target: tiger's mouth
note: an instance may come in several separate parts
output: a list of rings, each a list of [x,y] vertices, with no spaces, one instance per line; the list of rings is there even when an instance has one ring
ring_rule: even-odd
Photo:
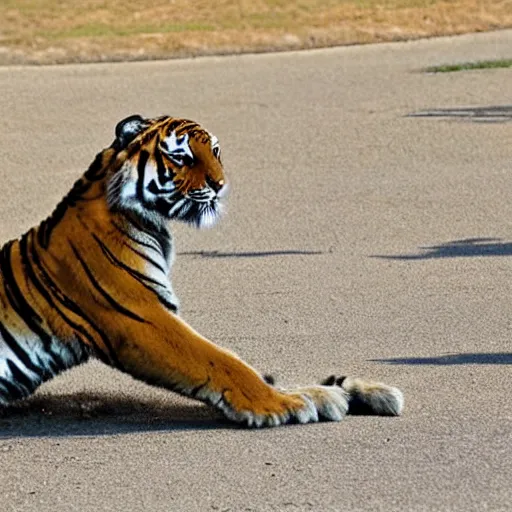
[[[182,195],[174,204],[169,211],[169,218],[192,224],[199,228],[205,228],[214,226],[220,218],[223,212],[223,206],[220,201],[218,195],[213,191],[213,195],[205,191],[196,191],[198,193]]]

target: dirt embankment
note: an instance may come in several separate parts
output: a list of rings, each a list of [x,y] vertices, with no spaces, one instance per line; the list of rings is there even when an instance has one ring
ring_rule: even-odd
[[[185,0],[112,0],[107,3],[101,0],[85,0],[79,3],[62,0],[5,0],[0,6],[0,64],[37,64],[166,58],[212,54],[288,50],[350,44],[400,40],[498,29],[512,26],[512,0],[295,0],[221,0],[214,2],[203,0],[192,2]]]

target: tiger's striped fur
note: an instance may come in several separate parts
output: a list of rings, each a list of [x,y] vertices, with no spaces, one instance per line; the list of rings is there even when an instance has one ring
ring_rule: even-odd
[[[118,123],[113,144],[101,152],[48,219],[19,238],[5,244],[0,253],[0,406],[28,396],[43,382],[93,356],[148,383],[166,388],[203,401],[223,411],[228,418],[254,426],[273,426],[293,421],[305,423],[321,419],[340,420],[346,412],[396,415],[402,411],[402,395],[395,387],[352,379],[333,379],[323,384],[294,389],[278,389],[233,354],[220,348],[196,332],[177,316],[178,302],[170,284],[169,273],[173,258],[173,242],[169,226],[169,220],[181,220],[201,227],[213,225],[221,213],[220,201],[226,186],[217,138],[194,122],[165,116],[153,119],[132,116]]]

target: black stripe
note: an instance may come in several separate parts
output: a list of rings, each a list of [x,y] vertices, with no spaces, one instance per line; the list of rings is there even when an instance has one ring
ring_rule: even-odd
[[[78,201],[82,199],[84,194],[89,190],[93,182],[103,179],[106,174],[108,166],[112,161],[115,156],[115,151],[111,156],[110,160],[104,166],[104,156],[107,150],[104,150],[96,155],[96,157],[82,177],[75,182],[72,188],[57,205],[55,209],[49,217],[41,223],[38,232],[38,242],[41,247],[47,248],[49,244],[52,232],[56,225],[61,221],[69,207],[75,206]]]
[[[84,350],[85,343],[75,334],[77,338],[76,344],[71,343],[73,342],[68,342],[65,347],[73,356],[75,366],[84,362],[88,359],[89,354]],[[77,350],[77,348],[80,349],[80,354]]]
[[[96,354],[101,361],[109,365],[113,364],[121,369],[121,365],[117,358],[114,350],[110,343],[108,338],[82,310],[78,305],[64,294],[45,270],[34,246],[32,245],[31,250],[31,254],[34,264],[38,269],[42,277],[45,284],[51,291],[57,300],[66,308],[81,318],[90,325],[93,330],[97,332],[106,347],[108,354],[99,346],[93,336],[82,326],[76,323],[61,311],[50,295],[48,295],[50,303],[59,315],[70,327],[84,336],[96,350]]]
[[[155,290],[154,292],[158,299],[161,304],[174,313],[177,313],[178,309],[177,305],[169,301],[164,297],[160,296]]]
[[[156,295],[160,303],[173,312],[177,312],[177,306],[166,299],[167,298],[161,296],[154,288],[144,282],[145,281],[156,284],[166,289],[168,288],[157,281],[150,278],[126,265],[113,255],[113,254],[95,234],[91,234],[108,260],[115,266],[124,270],[140,283],[144,287]]]
[[[19,246],[21,259],[24,270],[26,272],[27,276],[43,298],[52,306],[54,305],[51,296],[48,291],[41,283],[37,277],[35,273],[29,258],[28,251],[28,233],[22,236],[19,242]]]
[[[21,239],[19,244],[22,263],[28,276],[40,294],[49,305],[51,307],[56,310],[63,319],[69,323],[69,319],[65,317],[57,306],[50,293],[41,281],[40,281],[33,268],[29,257],[28,248],[28,234],[25,234]],[[62,358],[58,356],[60,365],[55,360],[56,354],[51,349],[51,343],[45,347],[46,353],[54,359],[54,366],[59,371],[69,365],[63,364]],[[31,253],[34,263],[40,270],[40,262],[36,252],[32,245],[31,249]],[[48,279],[45,284],[48,284]]]
[[[47,303],[59,313],[60,312],[47,288],[41,282],[35,272],[29,257],[28,248],[28,238],[29,234],[25,234],[21,239],[19,245],[23,267],[27,274],[27,276]],[[57,373],[68,366],[68,365],[64,363],[60,354],[56,354],[51,348],[51,344],[46,347],[46,354],[52,358],[54,363],[52,370],[55,374],[54,368],[57,369]],[[32,255],[34,252],[32,249]]]
[[[185,131],[190,135],[198,130],[196,129],[200,129],[199,124],[191,120],[183,120],[183,121],[179,126],[180,136]],[[177,133],[176,135],[179,137]]]
[[[65,360],[63,353],[65,351],[69,352],[66,346],[61,345],[59,348],[62,349],[57,352],[53,350],[49,351],[53,358],[57,360],[59,364],[58,365],[58,369],[57,373],[59,373],[69,367],[72,366],[67,358]],[[69,356],[69,353],[64,355]]]
[[[176,194],[176,191],[177,192],[175,188],[171,190],[159,188],[155,180],[153,179],[148,185],[147,189],[150,192],[154,195],[165,195]]]
[[[41,358],[39,354],[36,354],[35,358],[39,368],[40,368],[40,377],[43,382],[55,376],[61,369],[57,365],[54,359],[50,359],[45,363]]]
[[[144,184],[145,168],[149,158],[149,152],[145,150],[141,150],[139,156],[139,160],[137,166],[138,173],[137,190],[137,196],[140,202],[144,205],[144,199],[143,188]]]
[[[174,204],[170,202],[166,199],[159,197],[155,202],[155,207],[154,209],[164,216],[169,218],[169,213],[175,204]],[[180,211],[183,206],[183,205],[178,209],[178,213]]]
[[[92,183],[82,177],[75,182],[72,188],[69,193],[65,196],[64,200],[68,206],[76,206],[77,202],[81,200],[83,195],[90,189]]]
[[[194,122],[190,122],[190,124],[181,127],[179,131],[186,130],[190,138],[192,138],[204,144],[208,143],[210,140],[210,136],[201,126]]]
[[[143,323],[146,323],[146,320],[135,313],[129,310],[117,302],[107,291],[103,289],[90,270],[78,251],[73,244],[69,241],[71,249],[80,263],[83,269],[94,288],[98,291],[113,308],[120,313],[131,318]]]
[[[39,354],[36,357],[37,361],[41,368],[44,368],[44,372],[42,375],[43,381],[47,380],[58,374],[62,369],[57,364],[53,358],[45,362],[41,358]],[[49,354],[45,351],[45,355]]]
[[[208,376],[207,381],[193,388],[189,391],[188,396],[193,397],[191,398],[196,398],[197,394],[202,390],[209,385],[211,378],[210,380],[210,376]]]
[[[14,337],[12,336],[6,328],[3,323],[0,322],[0,334],[3,340],[7,346],[13,353],[23,364],[26,368],[38,375],[41,370],[38,366],[34,365],[34,364],[27,353]]]
[[[103,163],[103,158],[105,151],[101,151],[103,152],[98,153],[86,172],[85,172],[84,176],[87,180],[92,181],[97,181],[102,178],[103,178],[105,174],[104,169],[105,171]]]
[[[9,359],[7,359],[7,365],[12,375],[14,380],[17,385],[26,389],[25,395],[30,395],[36,386],[33,381],[30,380],[28,376],[24,373]]]
[[[61,221],[67,211],[68,205],[64,198],[57,206],[50,216],[50,217],[43,221],[40,225],[38,229],[38,241],[42,248],[48,248],[50,242],[50,238],[53,230],[56,225]]]
[[[137,244],[142,246],[153,250],[159,252],[157,253],[161,254],[161,249],[160,247],[140,240],[134,237],[115,222],[111,221],[113,225],[120,233],[131,241]]]
[[[134,248],[129,244],[128,243],[123,241],[123,244],[127,247],[133,252],[135,253],[149,263],[154,266],[154,267],[165,275],[166,275],[166,272],[164,268],[157,262],[148,256],[143,252],[139,251]]]
[[[40,224],[38,232],[38,241],[42,248],[48,248],[50,241],[51,234],[56,226],[63,218],[69,207],[74,207],[91,186],[91,182],[82,177],[75,182],[72,188],[68,193],[58,204],[55,209],[49,217]]]
[[[166,288],[161,282],[145,275],[127,265],[115,256],[101,240],[98,236],[93,233],[92,234],[93,237],[106,257],[116,266],[124,270],[140,282],[143,281],[154,284],[161,287]]]
[[[4,388],[8,394],[8,399],[18,399],[22,398],[26,396],[21,389],[17,386],[13,384],[8,380],[4,378],[0,377],[0,385],[4,387]]]
[[[162,232],[158,239],[156,238],[157,234],[153,232],[150,234],[145,231],[138,223],[138,221],[126,215],[124,219],[136,229],[143,232],[156,242],[161,244],[163,254],[164,258],[168,259],[170,255],[171,245],[169,234]],[[126,269],[125,270],[143,286],[157,296],[159,302],[172,312],[176,313],[178,310],[177,306],[163,297],[152,287],[146,284],[136,276],[132,274],[135,273],[143,279],[150,281],[155,281],[151,279],[125,265]],[[93,233],[91,231],[87,225],[79,218],[82,224],[95,240],[106,257],[113,265],[118,266],[117,262],[124,266],[124,264],[117,259],[100,239]],[[160,286],[166,289],[168,288],[157,281],[156,283]],[[168,253],[166,256],[166,250]]]
[[[168,125],[167,129],[168,133],[170,133],[175,130],[181,125],[186,123],[189,121],[182,119],[177,119],[175,120],[174,120]]]
[[[159,246],[163,255],[166,260],[169,258],[171,249],[171,243],[170,236],[168,232],[160,229],[145,219],[140,217],[134,218],[130,215],[125,215],[126,221],[139,231],[144,233],[152,238]]]
[[[170,168],[166,167],[162,157],[161,153],[158,149],[154,155],[157,166],[158,179],[163,186],[168,182],[173,180],[175,176],[174,172]]]
[[[4,280],[4,286],[7,298],[15,311],[26,324],[42,341],[45,347],[49,348],[52,342],[52,338],[41,325],[42,319],[29,304],[24,297],[16,282],[13,271],[11,261],[11,253],[13,241],[6,243],[0,254],[0,268],[2,272]]]

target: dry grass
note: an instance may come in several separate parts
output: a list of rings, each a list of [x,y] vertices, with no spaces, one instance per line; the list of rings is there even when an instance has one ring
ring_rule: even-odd
[[[0,4],[0,63],[56,63],[63,62],[158,58],[217,53],[293,49],[408,39],[431,36],[490,30],[512,26],[512,0],[241,0],[237,2],[230,0],[151,0],[3,0]]]

